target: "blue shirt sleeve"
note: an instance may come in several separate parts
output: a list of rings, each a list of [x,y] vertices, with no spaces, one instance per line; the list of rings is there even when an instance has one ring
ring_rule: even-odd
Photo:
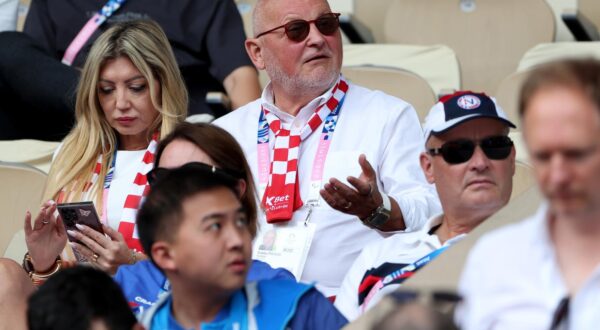
[[[284,268],[273,268],[267,263],[263,262],[259,260],[252,260],[252,264],[248,273],[246,282],[253,282],[263,280],[288,280],[297,281],[293,274]]]
[[[334,329],[340,329],[348,323],[345,317],[334,307],[332,303],[323,296],[320,292],[313,288],[305,294],[302,297],[298,303],[298,307],[294,316],[290,321],[288,325],[290,329],[294,330],[305,329],[321,329],[325,330]]]

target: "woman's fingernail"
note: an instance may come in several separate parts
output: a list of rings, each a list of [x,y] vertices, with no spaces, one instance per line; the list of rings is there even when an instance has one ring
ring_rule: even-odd
[[[67,230],[68,235],[73,236],[73,237],[77,235],[78,233],[75,231],[71,230]]]
[[[80,230],[84,230],[85,228],[83,225],[79,224],[75,224],[76,227]]]

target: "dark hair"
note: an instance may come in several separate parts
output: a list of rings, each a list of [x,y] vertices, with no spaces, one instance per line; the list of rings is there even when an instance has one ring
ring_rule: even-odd
[[[90,328],[93,321],[99,320],[104,322],[108,329],[116,330],[125,329],[130,330],[137,321],[126,301],[119,286],[115,283],[111,277],[104,272],[90,267],[78,266],[60,271],[51,277],[29,298],[27,316],[30,330],[45,329],[65,329],[86,330]]]
[[[213,171],[204,164],[198,163],[189,163],[178,168],[168,170],[164,173],[154,182],[151,190],[139,211],[136,220],[139,236],[143,249],[153,262],[151,250],[152,245],[158,240],[166,240],[171,241],[183,221],[183,202],[196,194],[222,187],[229,189],[238,197],[238,183],[236,179],[219,171]]]
[[[549,87],[563,87],[576,89],[582,91],[596,107],[600,114],[600,61],[592,58],[586,59],[572,59],[557,61],[541,65],[533,70],[529,75],[521,88],[519,106],[519,113],[522,118],[533,96],[541,89]]]
[[[182,122],[174,130],[160,141],[157,149],[154,167],[158,167],[158,164],[164,150],[170,143],[176,140],[182,140],[187,141],[195,145],[204,152],[214,161],[216,166],[235,176],[244,180],[246,184],[246,191],[242,193],[241,201],[242,205],[246,210],[251,234],[253,238],[257,231],[257,206],[256,202],[257,198],[254,182],[248,163],[240,146],[232,135],[220,127],[205,123],[198,123],[194,124],[186,122]]]

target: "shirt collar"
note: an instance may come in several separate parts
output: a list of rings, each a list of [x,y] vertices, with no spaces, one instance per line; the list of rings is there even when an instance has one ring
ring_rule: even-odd
[[[334,88],[338,83],[341,77],[341,74],[334,84],[326,91],[322,94],[311,101],[303,107],[300,110],[296,116],[293,116],[279,109],[274,103],[274,98],[272,82],[269,82],[262,92],[261,99],[261,104],[264,108],[272,113],[284,123],[291,123],[296,118],[307,121],[317,108],[331,98]]]

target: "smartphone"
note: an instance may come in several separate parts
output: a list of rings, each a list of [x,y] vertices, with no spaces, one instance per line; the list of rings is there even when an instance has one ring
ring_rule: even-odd
[[[88,201],[89,202],[66,203],[58,204],[57,209],[62,219],[64,226],[68,230],[78,231],[76,224],[80,224],[85,225],[103,234],[102,226],[95,208],[92,202]],[[77,240],[69,235],[68,236],[71,242],[81,243]]]

